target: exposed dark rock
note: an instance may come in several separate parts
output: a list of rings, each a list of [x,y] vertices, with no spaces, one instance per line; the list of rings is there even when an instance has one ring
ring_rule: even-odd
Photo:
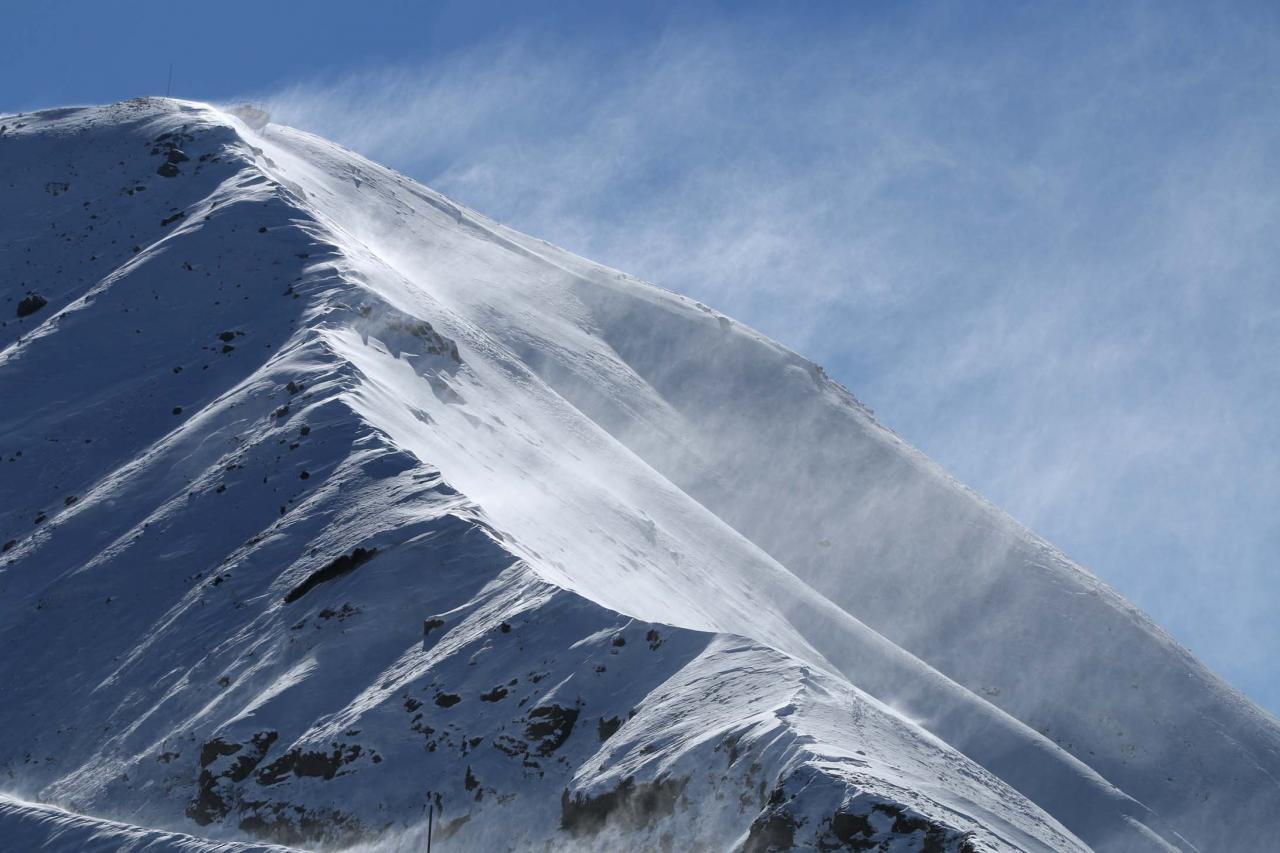
[[[33,292],[24,297],[17,305],[16,313],[17,317],[22,318],[31,315],[48,304],[47,300],[37,293]]]
[[[340,768],[358,759],[363,751],[359,745],[343,746],[336,743],[330,752],[295,749],[289,751],[258,772],[256,779],[258,784],[266,786],[277,784],[285,780],[288,776],[320,778],[327,780],[334,778]]]
[[[174,163],[166,161],[159,166],[156,171],[158,175],[169,178],[175,177],[181,174],[180,171]]]
[[[628,777],[613,790],[596,797],[588,797],[579,793],[571,798],[567,789],[562,796],[561,828],[575,838],[597,833],[607,825],[621,831],[636,831],[645,828],[655,820],[671,816],[688,783],[688,779],[660,779],[652,783],[636,784],[633,777]]]
[[[821,836],[818,841],[819,849],[845,849],[857,851],[869,851],[880,845],[875,830],[867,814],[853,814],[837,810],[830,819],[830,833],[839,844],[828,844]]]
[[[575,708],[565,708],[555,704],[533,708],[528,714],[528,723],[526,729],[526,737],[532,742],[539,742],[536,753],[545,757],[552,754],[568,739],[579,716],[579,710]]]
[[[333,808],[307,809],[301,806],[285,802],[270,803],[247,803],[243,805],[254,810],[239,821],[238,828],[243,832],[262,840],[295,847],[323,845],[326,849],[350,846],[358,842],[372,840],[372,834],[350,815]]]
[[[242,745],[237,743],[229,743],[219,738],[214,738],[204,744],[201,748],[199,761],[202,768],[206,768],[219,757],[234,754],[242,749]]]
[[[202,745],[199,758],[201,769],[199,776],[196,797],[187,804],[186,815],[199,825],[204,826],[223,818],[232,810],[238,800],[234,784],[243,781],[261,761],[279,735],[274,730],[255,734],[248,745],[228,742],[216,737]],[[238,759],[222,772],[215,772],[211,767],[219,758],[239,754]]]
[[[435,704],[443,708],[449,708],[457,704],[462,700],[460,695],[442,692],[437,694],[434,699]]]
[[[972,835],[933,821],[898,804],[859,796],[823,821],[812,842],[818,850],[827,851],[847,850],[866,851],[889,849],[908,849],[931,853],[976,853]],[[771,820],[777,829],[791,817],[786,807],[774,802],[771,810],[766,810],[757,821],[762,827]],[[885,829],[885,819],[872,820],[875,813],[892,817],[893,823]]]
[[[460,355],[457,348],[456,343],[436,332],[430,323],[425,321],[413,322],[406,322],[397,320],[390,323],[390,328],[398,332],[406,333],[426,343],[425,349],[428,354],[437,355],[447,355],[456,363],[461,363]],[[370,311],[368,306],[361,306],[360,311],[362,316],[369,316]]]
[[[731,768],[740,755],[739,744],[741,737],[741,733],[727,735],[722,745],[728,748],[728,764]]]
[[[480,698],[484,701],[489,702],[495,702],[499,701],[507,696],[508,692],[506,688],[499,686],[488,692],[481,694]]]
[[[743,853],[774,853],[778,851],[788,851],[795,848],[795,834],[800,825],[799,821],[785,808],[768,809],[755,819],[750,828],[747,840],[742,849]]]
[[[516,757],[524,755],[527,751],[528,745],[525,741],[519,740],[508,735],[503,734],[494,738],[492,745],[497,749],[509,757]]]
[[[240,782],[246,779],[258,765],[278,738],[278,733],[274,731],[259,732],[253,736],[250,743],[250,748],[236,758],[234,762],[224,775],[234,782]]]
[[[906,835],[922,834],[921,849],[923,853],[942,853],[946,849],[950,834],[946,828],[927,819],[920,815],[908,813],[904,807],[889,803],[880,803],[873,806],[873,810],[892,816],[895,819],[890,831],[895,834]]]
[[[317,614],[320,619],[327,620],[336,618],[341,622],[350,617],[358,614],[362,611],[348,602],[343,604],[339,609],[327,608],[323,609]]]
[[[205,826],[226,816],[231,808],[231,804],[217,790],[217,778],[208,770],[200,772],[196,797],[188,803],[185,814],[198,825]]]
[[[616,716],[607,718],[601,717],[598,722],[598,735],[601,742],[606,740],[618,731],[621,726],[622,722],[621,718]]]
[[[313,573],[287,593],[284,599],[284,603],[292,603],[320,584],[348,574],[374,557],[379,552],[377,548],[366,549],[358,547],[349,555],[340,556],[322,568]],[[305,479],[308,474],[304,471],[301,476]]]

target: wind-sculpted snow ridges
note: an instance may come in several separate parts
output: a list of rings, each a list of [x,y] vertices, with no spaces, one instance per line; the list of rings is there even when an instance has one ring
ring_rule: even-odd
[[[194,833],[312,845],[416,849],[428,806],[440,841],[458,849],[875,849],[883,845],[952,850],[1168,849],[1197,818],[1144,806],[1098,771],[1160,787],[1131,731],[1132,702],[1107,698],[1107,663],[1082,708],[1125,710],[1125,727],[1076,740],[1080,709],[1045,710],[1004,677],[1019,654],[1034,662],[1043,639],[1011,614],[1068,612],[1152,659],[1150,694],[1170,672],[1198,671],[1096,582],[1061,603],[1054,587],[1084,575],[904,448],[817,367],[710,310],[524,237],[332,144],[273,124],[251,129],[204,105],[151,101],[21,117],[0,147],[20,215],[0,217],[0,297],[14,306],[0,328],[0,395],[19,402],[0,417],[0,643],[0,680],[14,686],[1,708],[0,772],[25,796]],[[1198,742],[1185,746],[1203,764],[1160,759],[1180,779],[1255,771]],[[1191,723],[1171,717],[1138,734],[1173,751]],[[1223,719],[1218,694],[1194,678],[1187,699]],[[978,662],[935,647],[949,625],[962,649],[986,642]],[[1265,743],[1267,727],[1241,710],[1231,731]],[[1267,801],[1271,789],[1242,782],[1228,806]],[[1004,610],[990,585],[993,564],[1010,585]],[[16,316],[33,291],[47,303]],[[1105,645],[1086,630],[1080,654]]]

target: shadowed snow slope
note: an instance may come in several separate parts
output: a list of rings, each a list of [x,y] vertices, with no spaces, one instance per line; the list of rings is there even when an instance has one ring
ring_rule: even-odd
[[[0,116],[0,613],[0,784],[16,795],[139,827],[329,849],[420,850],[430,804],[440,849],[1212,850],[1267,849],[1280,813],[1280,726],[1197,662],[1113,591],[910,449],[818,367],[710,309],[506,229],[405,178],[317,137],[191,103],[147,98],[105,107]],[[50,819],[81,828],[93,821],[3,800],[0,832],[45,832]],[[153,840],[104,849],[215,849],[115,824]]]
[[[80,816],[53,807],[14,800],[0,795],[0,828],[4,849],[18,851],[49,851],[62,850],[77,853],[210,853],[289,853],[288,848],[271,845],[230,842],[211,842],[185,835],[138,828],[114,822]]]

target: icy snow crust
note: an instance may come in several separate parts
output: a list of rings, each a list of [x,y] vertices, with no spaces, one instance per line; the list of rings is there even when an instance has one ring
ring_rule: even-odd
[[[1203,667],[1113,591],[908,448],[818,367],[712,310],[511,231],[399,175],[314,136],[269,124],[256,130],[205,104],[150,99],[0,118],[0,623],[0,784],[15,796],[129,824],[111,826],[16,800],[0,800],[0,834],[66,849],[100,829],[105,849],[226,849],[166,834],[277,842],[312,849],[421,849],[428,802],[441,849],[1228,850],[1272,847],[1280,808],[1280,726]]]

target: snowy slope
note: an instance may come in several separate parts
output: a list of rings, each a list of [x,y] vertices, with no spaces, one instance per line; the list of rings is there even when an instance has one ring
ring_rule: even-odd
[[[79,853],[288,853],[288,849],[274,845],[230,842],[212,842],[185,835],[143,829],[113,822],[89,818],[44,805],[29,803],[0,796],[0,830],[4,849],[9,850]]]
[[[1200,850],[1267,849],[1280,811],[1280,726],[1204,668],[1106,586],[951,479],[888,431],[817,367],[712,310],[516,233],[322,139],[187,102],[153,99],[0,118],[0,524],[1,786],[20,796],[140,826],[299,845],[418,849],[427,802],[435,805],[441,849],[697,849]]]

